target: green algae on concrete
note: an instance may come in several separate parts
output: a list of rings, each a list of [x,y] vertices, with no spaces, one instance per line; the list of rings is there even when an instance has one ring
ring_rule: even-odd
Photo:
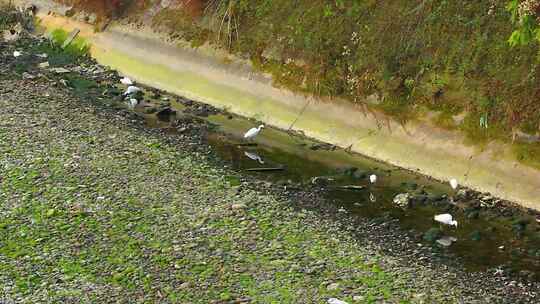
[[[103,52],[94,52],[94,56],[102,63],[111,66],[136,79],[141,78],[146,83],[168,91],[206,102],[242,115],[255,118],[280,128],[286,129],[294,122],[294,130],[301,130],[308,136],[316,138],[345,147],[351,145],[357,151],[384,161],[410,168],[410,164],[416,164],[420,169],[427,164],[435,164],[440,170],[439,174],[432,174],[441,179],[459,172],[466,172],[468,180],[480,180],[490,188],[497,188],[508,193],[514,191],[509,187],[503,187],[494,176],[507,174],[503,170],[499,171],[496,167],[487,168],[475,166],[474,161],[465,161],[461,158],[453,156],[444,149],[427,151],[425,146],[412,145],[407,142],[379,129],[374,125],[372,129],[364,129],[358,128],[358,124],[341,121],[331,116],[325,111],[321,111],[320,107],[331,107],[332,105],[314,99],[299,118],[299,111],[298,107],[288,107],[280,101],[253,95],[225,85],[213,83],[208,79],[193,72],[187,71],[177,72],[164,65],[150,64],[141,64],[141,58],[136,59],[113,50],[108,50]],[[369,118],[360,115],[359,120]]]

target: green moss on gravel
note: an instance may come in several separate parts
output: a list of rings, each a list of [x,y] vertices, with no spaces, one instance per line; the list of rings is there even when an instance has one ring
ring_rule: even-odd
[[[26,83],[27,90],[21,103],[20,81],[1,81],[0,117],[5,129],[0,129],[1,174],[0,199],[0,278],[3,283],[3,297],[19,302],[145,302],[206,303],[250,298],[253,303],[321,303],[331,295],[351,302],[354,295],[362,296],[362,302],[405,302],[421,298],[428,302],[455,299],[463,296],[444,280],[437,281],[427,268],[422,270],[423,279],[412,279],[413,272],[391,266],[392,260],[359,243],[333,223],[310,211],[296,211],[288,202],[268,192],[237,188],[230,183],[224,170],[209,164],[199,155],[189,153],[158,136],[139,131],[124,117],[96,115],[95,108],[43,83]],[[330,283],[339,283],[335,289],[326,288]]]

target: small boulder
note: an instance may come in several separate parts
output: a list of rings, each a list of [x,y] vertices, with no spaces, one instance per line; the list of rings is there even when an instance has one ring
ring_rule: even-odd
[[[49,62],[46,61],[46,62],[39,63],[38,67],[42,69],[50,68],[49,67]]]
[[[328,285],[327,286],[327,290],[331,291],[336,290],[340,287],[339,283],[332,283]]]
[[[166,120],[168,121],[172,115],[176,115],[176,111],[169,107],[165,107],[158,109],[156,114],[159,120]]]
[[[327,186],[333,179],[326,177],[322,176],[318,176],[313,178],[312,177],[311,183],[315,185],[322,186]]]
[[[409,206],[411,198],[411,195],[408,193],[403,193],[396,195],[393,200],[393,203],[402,208],[405,208]]]
[[[330,304],[348,304],[347,302],[334,298],[330,298],[327,303]]]
[[[52,68],[51,71],[58,74],[70,73],[70,70],[66,69],[62,67],[58,67],[56,68]]]
[[[450,247],[453,242],[457,241],[457,238],[449,236],[445,236],[436,240],[436,242],[440,245],[444,247]]]
[[[247,207],[247,205],[242,203],[235,203],[237,204],[232,204],[231,207],[232,210],[239,210],[246,209]]]
[[[22,75],[23,79],[27,79],[31,80],[36,78],[37,77],[29,73],[25,72],[24,71]]]

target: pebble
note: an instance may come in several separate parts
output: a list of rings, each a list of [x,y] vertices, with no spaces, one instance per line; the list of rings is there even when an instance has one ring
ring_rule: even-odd
[[[329,304],[348,304],[347,302],[334,298],[330,298],[327,302]]]
[[[70,70],[60,67],[56,68],[53,68],[49,70],[53,72],[54,72],[58,74],[70,73]]]
[[[236,204],[232,204],[231,207],[232,210],[246,209],[247,207],[247,205],[242,203],[238,203]]]
[[[22,76],[24,80],[25,79],[32,79],[36,78],[35,76],[26,72],[23,72]]]
[[[327,290],[331,291],[334,290],[338,289],[340,287],[339,283],[332,283],[327,286]]]
[[[439,244],[445,247],[450,247],[453,242],[457,241],[457,238],[449,236],[445,236],[435,241]]]

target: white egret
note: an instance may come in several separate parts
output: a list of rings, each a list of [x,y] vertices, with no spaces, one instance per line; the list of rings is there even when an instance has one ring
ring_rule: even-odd
[[[374,182],[375,184],[377,180],[377,176],[374,174],[373,174],[369,176],[370,183],[374,184]]]
[[[120,81],[122,84],[130,86],[134,84],[133,83],[131,79],[127,77],[123,77],[125,78],[120,79]]]
[[[246,156],[251,159],[257,161],[261,164],[264,164],[264,162],[261,157],[257,154],[253,152],[244,151],[246,152],[244,152],[245,156]]]
[[[451,179],[450,182],[450,184],[453,190],[456,190],[457,189],[459,185],[458,186],[458,181],[455,179]]]
[[[18,57],[22,55],[22,52],[18,51],[14,51],[13,54],[14,57]]]
[[[442,224],[453,226],[457,227],[458,224],[456,220],[454,220],[451,214],[439,214],[434,216],[434,220]]]
[[[129,86],[126,90],[124,94],[125,96],[129,95],[134,94],[141,91],[142,90],[138,87],[134,86]]]
[[[244,139],[249,140],[250,140],[257,136],[261,131],[264,127],[264,125],[260,125],[260,126],[256,128],[252,128],[247,131],[244,135]]]
[[[334,298],[330,298],[327,303],[330,304],[348,304],[347,302]]]

